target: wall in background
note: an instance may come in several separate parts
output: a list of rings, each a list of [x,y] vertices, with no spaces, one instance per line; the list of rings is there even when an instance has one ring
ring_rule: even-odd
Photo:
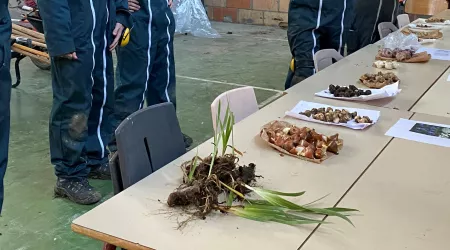
[[[290,0],[204,0],[210,20],[225,22],[274,26],[286,25],[288,21],[288,13],[287,15]]]

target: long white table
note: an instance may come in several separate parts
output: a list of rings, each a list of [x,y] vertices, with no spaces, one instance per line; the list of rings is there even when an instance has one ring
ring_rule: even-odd
[[[366,73],[375,73],[380,71],[372,66],[379,48],[378,45],[369,45],[321,71],[291,88],[286,92],[296,95],[300,93],[308,93],[312,95],[315,93],[325,89],[331,84],[343,86],[347,86],[352,84],[360,88],[365,88],[365,86],[359,83],[359,78]],[[421,97],[447,69],[450,65],[450,61],[431,60],[426,63],[401,63],[399,69],[392,71],[400,78],[400,87],[403,91],[395,98],[372,101],[366,103],[370,105],[395,109],[404,110],[410,110]]]
[[[244,249],[248,248],[269,249],[296,249],[313,230],[314,226],[294,227],[272,223],[262,223],[213,212],[206,220],[193,221],[182,231],[176,229],[177,221],[176,210],[170,209],[164,203],[170,192],[180,185],[182,174],[179,167],[182,162],[189,160],[195,155],[195,149],[185,155],[75,220],[72,227],[77,232],[130,249],[139,245],[151,249]],[[372,127],[364,131],[356,131],[342,127],[321,125],[292,119],[287,120],[300,126],[314,127],[319,132],[326,134],[339,133],[344,140],[344,148],[338,156],[334,156],[319,165],[287,156],[283,157],[264,143],[257,136],[263,124],[284,116],[284,112],[292,108],[300,99],[295,95],[289,94],[234,126],[235,128],[235,146],[246,154],[239,160],[241,164],[255,163],[258,174],[264,175],[264,179],[257,180],[263,187],[284,191],[308,191],[300,201],[306,203],[330,193],[321,205],[332,206],[340,199],[356,179],[362,174],[364,170],[392,139],[384,135],[385,131],[400,118],[409,118],[412,113],[375,107],[382,112],[380,120]],[[197,148],[200,156],[207,156],[213,150],[209,140]],[[322,103],[337,104],[343,103],[324,99]],[[349,107],[370,107],[348,103]],[[167,212],[176,214],[170,217]]]
[[[362,215],[353,217],[354,227],[333,218],[325,220],[334,223],[330,225],[321,226],[304,245],[300,250],[398,250],[402,249],[415,250],[444,250],[449,249],[450,241],[450,163],[449,148],[432,145],[395,138],[377,158],[361,178],[338,205],[360,208]],[[450,118],[420,114],[416,114],[410,119],[450,125]]]

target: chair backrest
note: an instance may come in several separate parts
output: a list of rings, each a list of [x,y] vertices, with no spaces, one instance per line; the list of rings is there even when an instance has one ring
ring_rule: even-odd
[[[182,155],[186,152],[182,133],[178,122],[173,104],[169,103],[162,103],[145,108],[134,113],[124,120],[119,126],[116,131],[116,138],[119,157],[121,176],[124,190],[172,161]]]
[[[221,115],[220,119],[223,120],[228,104],[231,112],[232,111],[235,117],[235,121],[236,123],[240,121],[259,110],[258,104],[254,90],[252,87],[242,87],[225,92],[220,95],[212,102],[211,107],[212,119],[214,131],[216,130],[216,119],[218,112],[219,104],[220,102],[221,109],[220,113]]]
[[[111,178],[113,186],[114,194],[115,195],[119,193],[124,190],[123,185],[121,174],[120,165],[119,161],[118,152],[115,152],[109,161],[109,165],[111,173]]]
[[[391,33],[397,31],[398,29],[393,23],[389,22],[380,22],[378,26],[379,36],[380,34],[380,39],[382,39],[387,36]]]
[[[397,16],[397,18],[398,28],[402,28],[408,25],[409,23],[410,25],[410,19],[408,14],[401,14]]]
[[[342,59],[343,57],[340,53],[333,49],[324,49],[317,51],[314,55],[314,65],[317,72],[324,69],[329,66],[333,64],[333,60],[338,61]]]

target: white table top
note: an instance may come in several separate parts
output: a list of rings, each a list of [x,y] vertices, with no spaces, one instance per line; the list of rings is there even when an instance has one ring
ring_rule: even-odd
[[[300,250],[398,250],[402,249],[415,250],[442,250],[449,249],[450,241],[450,170],[448,161],[450,160],[448,148],[395,138],[387,147],[339,204],[339,206],[347,206],[360,209],[362,216],[353,216],[354,228],[336,219],[326,219],[334,224],[320,227],[304,245]],[[416,114],[410,119],[437,123],[450,124],[450,118],[418,114]]]
[[[450,74],[450,68],[442,76],[425,94],[414,106],[411,111],[428,114],[450,117],[450,81],[447,80]]]
[[[261,223],[238,218],[231,215],[213,214],[206,219],[192,222],[183,231],[177,230],[177,217],[175,212],[170,216],[168,207],[163,203],[168,196],[181,182],[181,171],[178,166],[195,155],[195,149],[121,193],[117,195],[75,220],[72,224],[85,228],[84,233],[98,239],[104,239],[85,232],[86,231],[95,231],[114,237],[114,243],[124,240],[154,249],[244,249],[248,248],[267,249],[297,249],[312,231],[314,226],[293,227],[274,223]],[[301,199],[303,204],[331,193],[321,205],[326,206],[333,206],[391,139],[383,134],[400,118],[409,118],[412,114],[408,112],[351,104],[344,106],[370,108],[381,110],[381,117],[377,124],[364,131],[356,131],[345,128],[305,122],[291,119],[287,120],[301,126],[315,127],[319,133],[329,134],[338,132],[344,140],[344,148],[339,156],[334,156],[319,165],[287,156],[281,157],[280,154],[262,142],[257,136],[261,126],[270,121],[284,116],[284,112],[292,108],[301,99],[294,94],[289,94],[275,102],[236,125],[235,130],[235,146],[246,154],[240,160],[240,164],[256,163],[257,173],[266,177],[257,181],[265,187],[282,191],[308,191]],[[211,152],[212,146],[209,141],[198,147],[199,156],[204,156]],[[323,100],[325,104],[344,104],[331,100]]]
[[[379,70],[372,66],[378,50],[378,45],[369,45],[321,71],[291,88],[287,92],[291,94],[308,93],[313,94],[322,90],[327,89],[330,84],[345,86],[352,84],[361,88],[366,87],[358,82],[360,76],[366,73],[375,73]],[[392,71],[400,78],[400,87],[403,91],[394,98],[366,102],[370,105],[405,110],[409,110],[432,85],[445,71],[450,64],[450,61],[432,60],[424,64],[418,63],[401,63],[399,69]]]

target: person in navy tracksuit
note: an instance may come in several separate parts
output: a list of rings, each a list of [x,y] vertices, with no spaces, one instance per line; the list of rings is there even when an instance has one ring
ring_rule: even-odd
[[[4,197],[4,182],[3,182],[6,170],[8,158],[8,150],[10,126],[10,100],[11,88],[10,65],[11,54],[10,45],[10,37],[12,29],[10,16],[8,10],[8,0],[0,0],[0,213],[1,215]]]
[[[176,96],[175,85],[176,87],[173,41],[175,29],[175,21],[170,7],[172,0],[129,0],[129,6],[133,16],[134,25],[131,31],[129,44],[124,47],[118,47],[117,52],[118,61],[117,68],[117,86],[115,92],[115,112],[113,124],[114,130],[127,117],[144,106],[145,99],[148,106],[166,102],[172,102],[176,108]],[[185,135],[185,146],[188,147],[192,143],[192,139]],[[115,151],[117,146],[114,139],[109,146],[111,151]]]
[[[348,49],[348,55],[370,44],[377,42],[380,38],[378,27],[379,23],[384,22],[391,22],[396,24],[397,20],[397,16],[400,4],[398,0],[373,0],[369,1],[365,0],[356,0],[355,5],[354,17],[349,35],[347,47]]]
[[[353,0],[291,0],[288,13],[288,40],[294,62],[294,71],[289,70],[285,85],[285,89],[287,89],[315,73],[313,58],[314,54],[319,50],[332,48],[343,54],[348,31],[351,23],[351,15],[353,11]]]
[[[55,195],[65,197],[79,204],[91,204],[101,200],[101,195],[90,186],[87,178],[108,179],[110,175],[108,163],[108,153],[106,147],[111,137],[112,132],[110,121],[113,109],[113,96],[114,82],[113,63],[111,51],[118,43],[124,26],[131,26],[128,8],[126,0],[39,0],[38,4],[43,21],[47,46],[51,57],[52,71],[53,105],[50,120],[50,145],[51,161],[55,168],[55,173],[58,178],[55,188]]]

